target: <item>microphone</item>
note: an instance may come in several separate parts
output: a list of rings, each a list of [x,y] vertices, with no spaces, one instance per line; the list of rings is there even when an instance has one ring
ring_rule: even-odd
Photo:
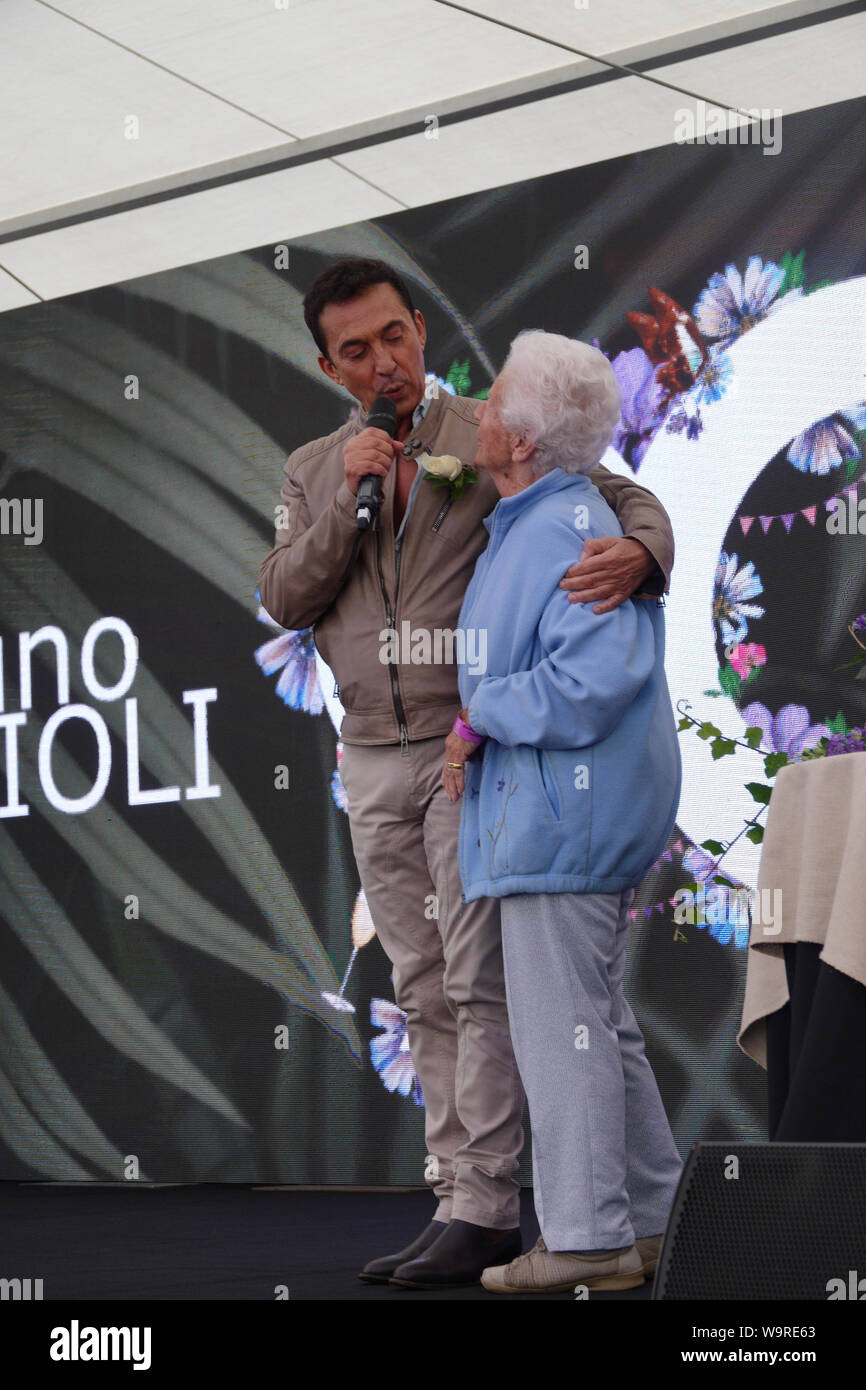
[[[357,526],[360,531],[366,531],[378,516],[381,500],[382,475],[377,474],[367,474],[362,477],[356,497],[356,516]],[[393,439],[397,428],[397,410],[393,400],[386,396],[380,396],[373,401],[369,411],[366,426],[381,429]]]

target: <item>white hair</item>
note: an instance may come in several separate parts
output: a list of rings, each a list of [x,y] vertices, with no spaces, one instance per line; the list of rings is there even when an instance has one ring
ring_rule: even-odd
[[[523,436],[536,447],[531,466],[537,475],[559,466],[566,473],[589,473],[595,468],[610,442],[622,408],[615,372],[603,353],[585,342],[540,330],[524,330],[513,341],[500,375],[497,408],[503,426],[509,433]]]

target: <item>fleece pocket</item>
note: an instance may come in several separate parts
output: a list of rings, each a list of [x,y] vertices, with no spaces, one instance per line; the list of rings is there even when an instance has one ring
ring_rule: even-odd
[[[560,820],[560,810],[559,795],[555,780],[547,760],[544,749],[534,747],[533,752],[542,798],[554,819]]]

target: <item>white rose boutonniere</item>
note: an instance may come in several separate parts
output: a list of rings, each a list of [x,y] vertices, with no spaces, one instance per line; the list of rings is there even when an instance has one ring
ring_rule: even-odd
[[[471,467],[463,464],[460,459],[452,455],[432,456],[425,452],[418,456],[418,462],[425,471],[426,479],[435,486],[448,488],[452,499],[459,497],[467,486],[477,479],[477,472]]]

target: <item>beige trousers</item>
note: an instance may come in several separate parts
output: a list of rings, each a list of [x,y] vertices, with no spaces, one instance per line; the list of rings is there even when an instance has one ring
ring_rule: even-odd
[[[443,736],[397,745],[344,745],[340,773],[347,796],[353,851],[379,940],[391,960],[396,1002],[407,1015],[409,1046],[424,1095],[428,1160],[424,1177],[438,1198],[435,1220],[461,1219],[481,1226],[509,1229],[519,1225],[518,1156],[523,1144],[522,1120],[525,1098],[510,1039],[503,968],[499,903],[493,898],[463,904],[457,852],[461,802],[450,803],[441,782],[445,751]]]

